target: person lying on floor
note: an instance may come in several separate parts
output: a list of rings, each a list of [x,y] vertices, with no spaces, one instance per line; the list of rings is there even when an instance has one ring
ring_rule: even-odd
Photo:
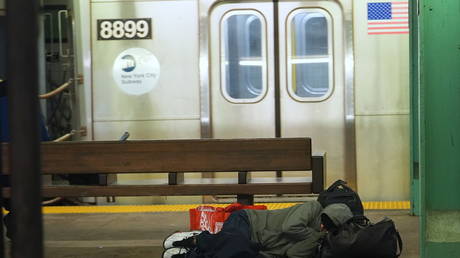
[[[233,212],[225,222],[221,231],[216,234],[211,234],[207,231],[201,232],[178,232],[173,234],[165,239],[163,258],[272,258],[278,257],[295,258],[309,258],[314,257],[320,240],[327,231],[342,224],[354,216],[346,204],[332,204],[323,209],[320,203],[316,201],[310,201],[287,208],[276,210],[242,210]]]

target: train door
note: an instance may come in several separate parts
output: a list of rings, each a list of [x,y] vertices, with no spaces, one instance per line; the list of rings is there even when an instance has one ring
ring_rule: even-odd
[[[271,2],[259,2],[257,3],[245,3],[225,4],[215,7],[211,14],[210,30],[211,58],[211,102],[212,134],[214,138],[265,137],[275,137],[274,95],[273,60],[273,42],[267,39],[273,38],[273,7]]]
[[[352,109],[353,103],[344,101],[350,90],[345,88],[345,43],[343,11],[339,4],[329,1],[283,1],[276,4],[270,1],[251,3],[224,3],[212,8],[210,23],[211,110],[212,134],[214,138],[261,137],[312,137],[313,152],[327,152],[327,183],[339,178],[349,180],[351,185],[355,186],[354,129],[353,123],[349,124],[348,113]],[[279,99],[275,99],[275,84],[279,84]],[[278,40],[278,52],[274,52],[274,41]],[[296,176],[296,173],[285,173],[284,176]],[[279,78],[275,78],[275,72],[279,72]],[[275,39],[276,28],[279,36]],[[275,67],[275,56],[278,62]],[[347,104],[352,107],[347,110]]]
[[[330,1],[295,1],[291,2],[280,2],[279,7],[279,18],[280,102],[281,137],[300,137],[305,136],[312,137],[313,152],[325,152],[327,156],[327,170],[326,183],[341,178],[349,181],[354,186],[354,153],[353,142],[349,143],[346,138],[351,136],[347,136],[344,67],[345,42],[342,9],[338,4]]]

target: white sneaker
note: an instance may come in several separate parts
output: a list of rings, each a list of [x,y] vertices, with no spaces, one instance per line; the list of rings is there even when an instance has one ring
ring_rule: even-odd
[[[187,249],[178,247],[174,247],[176,248],[170,248],[165,250],[162,255],[163,258],[184,257],[185,257],[186,252],[187,254]]]
[[[163,245],[164,249],[167,249],[175,247],[192,247],[190,246],[179,246],[173,245],[174,242],[178,242],[197,235],[201,233],[201,231],[192,231],[188,232],[176,232],[165,238]]]

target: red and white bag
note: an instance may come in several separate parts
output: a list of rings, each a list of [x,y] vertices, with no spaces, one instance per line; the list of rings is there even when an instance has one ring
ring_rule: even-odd
[[[230,216],[231,212],[243,209],[252,209],[265,210],[268,208],[264,205],[243,205],[238,203],[234,203],[224,208],[220,207],[204,206],[199,206],[196,208],[189,210],[190,220],[190,230],[197,230],[208,231],[214,234],[220,231],[226,219]]]

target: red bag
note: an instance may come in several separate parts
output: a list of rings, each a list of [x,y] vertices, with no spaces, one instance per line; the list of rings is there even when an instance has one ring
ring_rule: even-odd
[[[238,203],[234,203],[224,208],[219,207],[205,206],[200,206],[194,209],[189,209],[190,221],[190,230],[197,230],[208,231],[214,234],[220,231],[222,228],[224,221],[230,216],[231,212],[243,209],[250,209],[265,210],[268,208],[264,205],[243,205]]]
[[[238,203],[234,203],[229,205],[224,208],[225,212],[231,212],[243,209],[250,209],[261,210],[265,210],[268,208],[264,205],[245,205]]]
[[[225,220],[225,213],[224,208],[208,206],[200,206],[196,208],[189,210],[190,220],[190,230],[197,230],[208,231],[211,233],[216,233],[221,230],[222,225]],[[216,222],[219,228],[216,232]]]

